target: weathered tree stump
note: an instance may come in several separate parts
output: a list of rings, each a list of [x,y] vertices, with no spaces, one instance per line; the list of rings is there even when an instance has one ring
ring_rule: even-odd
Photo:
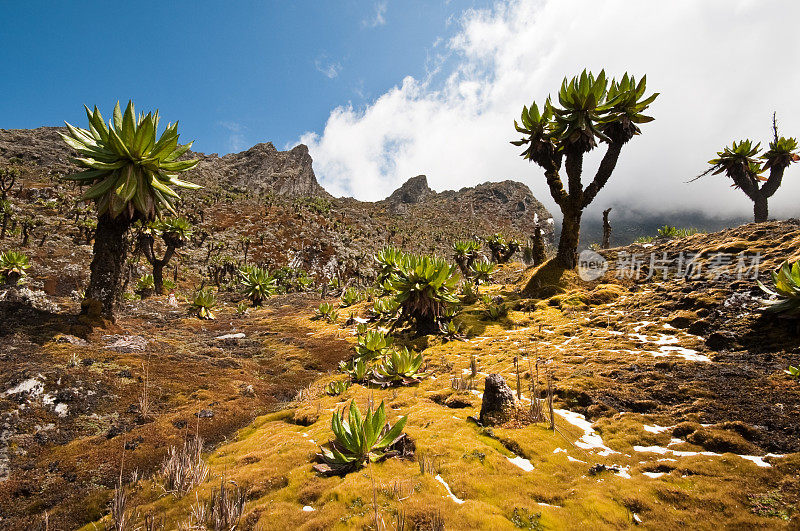
[[[494,425],[501,424],[509,420],[513,415],[516,406],[516,402],[513,391],[508,386],[502,376],[498,374],[489,374],[485,380],[485,386],[480,416],[480,422],[485,425]]]

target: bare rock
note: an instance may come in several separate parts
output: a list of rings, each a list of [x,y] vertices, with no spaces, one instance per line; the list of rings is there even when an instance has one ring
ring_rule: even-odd
[[[480,414],[480,422],[485,425],[494,425],[501,424],[510,419],[516,406],[516,400],[513,392],[507,384],[502,376],[498,374],[489,374],[485,380],[485,386],[482,404]]]
[[[107,342],[105,348],[121,353],[144,352],[147,348],[148,340],[142,336],[128,335],[107,335],[102,337],[103,341]]]
[[[403,203],[407,204],[420,203],[430,196],[435,195],[435,192],[429,188],[426,175],[419,175],[411,178],[389,196],[387,199],[390,203]]]
[[[64,343],[79,346],[85,346],[89,344],[85,339],[79,338],[75,336],[66,334],[63,334],[56,337],[55,342],[58,343]]]

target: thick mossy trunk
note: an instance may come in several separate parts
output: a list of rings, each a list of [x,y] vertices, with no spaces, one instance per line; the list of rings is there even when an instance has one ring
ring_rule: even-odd
[[[557,256],[557,262],[566,269],[574,269],[577,265],[577,251],[580,233],[580,226],[582,211],[580,208],[567,207],[563,211],[564,215]]]
[[[91,268],[91,273],[89,286],[86,291],[86,299],[94,299],[101,303],[103,317],[113,320],[117,303],[121,296],[121,278],[127,255],[127,248],[125,237],[131,222],[123,216],[112,218],[105,214],[98,219]]]
[[[758,195],[754,201],[754,220],[756,223],[765,222],[768,220],[768,198],[764,193]]]

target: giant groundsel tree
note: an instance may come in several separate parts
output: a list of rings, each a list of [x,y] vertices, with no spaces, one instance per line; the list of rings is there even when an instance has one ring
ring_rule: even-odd
[[[800,160],[798,153],[798,144],[795,138],[786,138],[779,136],[776,118],[773,114],[773,138],[767,151],[761,156],[760,143],[753,144],[748,138],[737,142],[717,153],[717,157],[708,162],[712,166],[697,178],[710,174],[724,174],[733,181],[735,187],[740,188],[754,204],[754,222],[764,222],[768,220],[768,201],[775,193],[781,185],[785,169],[791,164]],[[768,176],[763,175],[768,172]]]
[[[624,145],[641,131],[638,124],[650,122],[653,118],[642,114],[656,98],[658,92],[646,97],[646,76],[638,81],[626,73],[619,81],[607,78],[603,70],[596,76],[585,70],[580,75],[563,81],[555,104],[548,98],[541,107],[534,102],[530,107],[523,107],[520,123],[514,122],[516,130],[525,136],[512,144],[527,147],[520,155],[543,168],[550,192],[563,214],[563,222],[556,261],[563,267],[572,269],[576,266],[582,212],[594,199],[612,174]],[[607,149],[591,182],[584,188],[582,181],[584,156],[598,146],[598,141],[607,145]],[[562,165],[566,176],[566,189],[562,177]]]
[[[177,123],[171,123],[158,135],[159,116],[157,111],[137,116],[130,101],[123,115],[118,102],[107,126],[96,106],[93,111],[86,107],[89,129],[83,129],[67,124],[68,133],[60,136],[79,155],[71,160],[84,170],[65,177],[82,185],[90,185],[80,199],[95,201],[98,218],[90,280],[85,299],[100,301],[104,316],[112,319],[117,301],[121,294],[121,277],[127,253],[125,237],[132,223],[138,220],[145,222],[156,220],[166,211],[175,214],[175,203],[179,196],[172,187],[194,189],[200,186],[178,179],[179,174],[194,167],[199,160],[178,160],[191,147],[191,143],[180,145],[178,141]]]

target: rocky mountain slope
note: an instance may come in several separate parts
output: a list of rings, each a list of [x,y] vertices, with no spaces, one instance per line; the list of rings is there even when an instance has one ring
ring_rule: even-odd
[[[213,323],[191,317],[184,299],[174,308],[163,298],[127,301],[115,326],[78,338],[71,335],[79,304],[67,296],[43,296],[33,301],[0,301],[0,526],[30,529],[42,525],[45,510],[54,529],[110,525],[110,503],[121,468],[131,517],[140,526],[149,515],[163,529],[179,528],[223,481],[242,488],[245,500],[242,529],[367,527],[404,521],[405,529],[462,529],[691,527],[697,522],[739,528],[796,528],[800,495],[800,386],[782,371],[800,362],[796,323],[761,313],[761,294],[752,278],[737,278],[737,255],[760,256],[759,278],[800,249],[800,224],[793,221],[746,225],[721,232],[604,251],[611,264],[606,276],[588,283],[569,271],[542,296],[529,296],[523,288],[534,271],[516,262],[503,267],[481,293],[503,301],[509,314],[488,319],[484,302],[465,304],[457,317],[464,330],[464,341],[398,335],[397,342],[423,353],[428,377],[415,386],[386,389],[355,384],[339,396],[327,396],[323,385],[340,378],[335,363],[351,354],[356,324],[322,322],[311,319],[320,295],[294,294],[270,298],[264,307],[239,316],[234,293],[225,296]],[[330,416],[351,402],[385,401],[390,421],[408,415],[406,430],[416,447],[412,460],[393,458],[341,477],[321,477],[312,468],[320,445],[331,439]],[[532,383],[542,392],[549,378],[554,390],[555,432],[544,422],[514,421],[490,428],[477,426],[485,376],[500,373],[514,390],[519,372],[522,408],[529,408]],[[203,460],[210,468],[209,478],[187,494],[166,493],[160,459],[197,432],[206,442]],[[650,273],[650,254],[676,259],[683,253],[697,254],[700,274],[691,279]],[[367,319],[370,303],[364,301],[339,311]],[[616,264],[634,254],[642,259],[630,275]],[[142,411],[143,392],[148,391],[147,413]],[[43,281],[32,267],[32,285]],[[454,391],[454,380],[469,387]],[[720,262],[719,252],[735,258]]]
[[[337,278],[370,279],[374,273],[371,256],[377,248],[391,243],[411,251],[449,256],[454,239],[480,237],[500,232],[527,242],[537,220],[542,222],[546,238],[552,239],[552,217],[524,184],[508,181],[437,193],[429,189],[425,176],[414,177],[384,201],[372,203],[330,196],[317,182],[306,146],[300,145],[287,152],[277,151],[271,143],[257,145],[244,152],[222,156],[193,153],[201,161],[187,178],[205,186],[202,190],[184,193],[181,212],[194,223],[196,236],[183,252],[179,275],[199,283],[203,273],[222,262],[243,264],[245,260],[272,268],[287,266],[303,269],[318,280]],[[59,129],[45,127],[33,130],[0,130],[0,165],[10,165],[22,169],[22,181],[10,192],[16,236],[2,243],[3,248],[20,248],[33,256],[36,266],[48,269],[43,276],[62,277],[61,270],[73,268],[76,273],[88,271],[91,237],[84,226],[92,220],[91,210],[74,204],[78,189],[57,177],[72,171],[68,149],[57,134]],[[26,232],[34,235],[23,244],[22,220],[36,220]],[[68,285],[81,285],[82,278],[69,278]]]

